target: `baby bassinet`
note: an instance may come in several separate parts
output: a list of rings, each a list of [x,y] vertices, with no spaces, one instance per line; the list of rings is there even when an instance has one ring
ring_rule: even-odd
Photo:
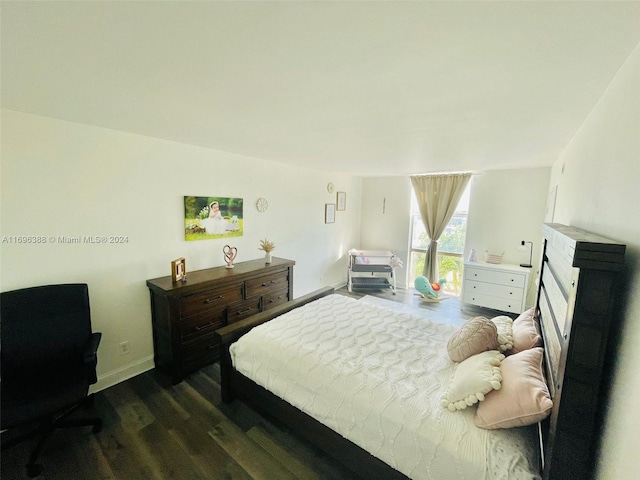
[[[349,255],[348,278],[348,291],[359,290],[377,290],[390,288],[393,294],[396,295],[396,281],[394,271],[397,261],[395,256],[391,251],[373,250],[350,250]]]

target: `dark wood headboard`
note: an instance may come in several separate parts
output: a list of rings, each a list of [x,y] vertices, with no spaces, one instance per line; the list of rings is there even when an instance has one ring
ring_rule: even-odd
[[[547,381],[554,405],[544,433],[544,462],[543,479],[548,480],[590,479],[595,477],[595,461],[597,457],[604,414],[604,400],[609,382],[604,376],[607,357],[613,354],[609,333],[619,325],[613,314],[618,273],[624,268],[625,245],[575,228],[557,224],[543,224],[543,257],[540,271],[536,309],[544,339]]]

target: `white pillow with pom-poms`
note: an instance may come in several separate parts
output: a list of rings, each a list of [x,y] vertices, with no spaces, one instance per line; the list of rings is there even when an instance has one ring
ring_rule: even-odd
[[[498,342],[500,351],[505,352],[511,350],[513,347],[513,320],[507,316],[503,315],[492,318],[491,321],[497,326]]]
[[[462,362],[456,364],[454,372],[447,389],[442,398],[442,406],[453,412],[465,409],[484,399],[487,393],[501,388],[502,377],[499,366],[505,356],[497,350],[492,350],[473,355]]]

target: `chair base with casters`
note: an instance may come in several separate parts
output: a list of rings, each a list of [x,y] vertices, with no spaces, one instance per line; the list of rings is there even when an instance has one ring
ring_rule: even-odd
[[[1,350],[0,415],[2,434],[2,452],[32,437],[37,437],[25,468],[29,477],[39,476],[43,468],[37,462],[46,440],[59,428],[90,426],[95,434],[102,429],[102,420],[98,418],[71,418],[79,409],[93,405],[93,395],[89,395],[89,386],[96,383],[97,350],[101,339],[101,333],[91,331],[88,290],[87,284],[68,284],[37,287],[1,293]]]
[[[42,471],[42,465],[36,462],[38,459],[47,439],[53,434],[56,429],[88,426],[92,426],[92,433],[96,434],[100,432],[102,428],[102,419],[98,417],[80,418],[68,418],[83,407],[87,407],[93,404],[93,395],[89,395],[83,402],[78,403],[55,415],[49,416],[38,421],[37,425],[29,431],[15,436],[2,443],[2,452],[29,439],[35,437],[37,440],[31,451],[26,467],[27,475],[31,478],[38,476]]]

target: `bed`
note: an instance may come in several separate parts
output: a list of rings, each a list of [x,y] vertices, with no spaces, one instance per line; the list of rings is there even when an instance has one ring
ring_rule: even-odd
[[[615,289],[615,274],[620,268],[624,247],[586,234],[566,226],[545,225],[543,229],[545,245],[537,303],[534,309],[544,341],[544,372],[554,405],[547,420],[528,427],[488,430],[474,427],[474,407],[462,411],[450,412],[439,404],[444,386],[452,373],[453,363],[444,360],[443,345],[451,335],[452,327],[397,313],[350,299],[334,295],[333,288],[322,289],[217,331],[221,344],[222,398],[226,403],[238,398],[264,413],[276,418],[364,478],[469,479],[509,478],[580,479],[592,477],[599,436],[597,430],[606,397],[601,395],[605,382],[607,348],[613,348],[607,338]],[[593,289],[595,281],[602,290],[585,304],[581,284]],[[583,349],[598,347],[596,360],[588,359]],[[556,279],[568,275],[568,288],[555,286]],[[575,396],[586,389],[599,395]],[[288,350],[300,338],[309,341]],[[313,390],[301,380],[310,376]],[[594,328],[594,308],[598,314],[598,328]],[[382,351],[382,357],[369,356],[373,350]],[[365,376],[377,389],[362,384]],[[333,397],[320,396],[318,392],[333,392]],[[258,363],[244,362],[252,357],[259,358]],[[285,358],[275,356],[275,351],[285,352]],[[317,339],[330,339],[328,344],[319,343]],[[337,354],[338,343],[346,347]],[[285,366],[293,367],[287,374]]]

